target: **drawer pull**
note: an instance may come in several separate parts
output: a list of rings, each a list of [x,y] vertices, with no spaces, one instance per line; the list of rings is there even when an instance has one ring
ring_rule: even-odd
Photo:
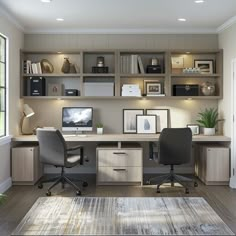
[[[125,155],[127,153],[123,152],[113,152],[113,154],[121,155]]]
[[[113,171],[126,171],[126,169],[113,169]]]

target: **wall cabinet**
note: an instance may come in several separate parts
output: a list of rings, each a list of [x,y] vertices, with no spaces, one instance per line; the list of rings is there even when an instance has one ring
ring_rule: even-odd
[[[97,185],[108,185],[112,184],[125,185],[141,184],[142,186],[143,180],[143,159],[142,148],[137,145],[128,146],[123,148],[118,148],[114,146],[101,145],[96,149],[97,155],[97,172],[96,176],[97,178]]]
[[[224,147],[205,145],[197,145],[197,157],[195,161],[196,165],[195,169],[196,171],[197,176],[207,185],[228,185],[229,183],[229,171],[230,167],[229,162],[229,149],[228,147]]]
[[[98,83],[105,86],[109,83],[113,89],[113,95],[108,98],[119,99],[128,99],[122,96],[122,86],[125,84],[138,84],[141,90],[142,96],[150,95],[148,99],[160,99],[164,98],[173,99],[185,99],[187,96],[174,96],[173,88],[177,85],[195,85],[199,86],[199,92],[197,96],[188,96],[188,98],[201,99],[219,99],[223,97],[223,50],[209,51],[167,51],[145,50],[90,50],[92,51],[81,50],[70,52],[32,52],[22,51],[21,54],[21,97],[28,99],[53,99],[57,98],[70,99],[77,99],[102,98],[107,99],[107,96],[102,96],[103,93],[96,93],[92,96],[86,94],[85,88],[88,84],[91,86]],[[35,77],[45,77],[46,96],[31,96],[28,89],[29,83]],[[54,84],[63,84],[63,90],[70,89],[75,89],[79,91],[79,96],[65,96],[64,91],[61,95],[51,96],[50,89]],[[161,84],[161,91],[156,93],[148,94],[145,84],[153,82]],[[214,93],[210,96],[203,93],[201,87],[206,82],[213,85],[215,89]],[[61,69],[66,58],[68,58],[70,63],[70,69],[64,74]],[[37,66],[43,65],[45,67],[34,71],[28,68],[28,62]],[[201,70],[194,70],[198,65]]]
[[[16,147],[12,148],[12,180],[14,185],[32,185],[34,184],[41,178],[42,174],[42,166],[40,162],[39,161],[39,150],[38,146],[34,146],[30,147]]]

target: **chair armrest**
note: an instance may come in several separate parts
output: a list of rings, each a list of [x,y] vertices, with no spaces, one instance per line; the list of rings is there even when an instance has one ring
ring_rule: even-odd
[[[67,152],[72,151],[79,149],[82,149],[84,147],[80,145],[72,147],[66,149]]]

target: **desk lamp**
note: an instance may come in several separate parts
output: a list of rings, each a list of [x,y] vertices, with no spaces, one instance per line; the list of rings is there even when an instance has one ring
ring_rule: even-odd
[[[21,119],[20,125],[21,133],[24,135],[31,135],[34,133],[26,133],[23,131],[23,127],[24,119],[27,118],[28,118],[34,115],[35,114],[33,110],[28,104],[24,104],[23,111],[23,117]]]

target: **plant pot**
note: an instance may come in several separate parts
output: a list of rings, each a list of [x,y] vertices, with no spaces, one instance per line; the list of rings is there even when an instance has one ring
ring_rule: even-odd
[[[203,133],[205,135],[215,135],[215,128],[205,128],[204,126]]]
[[[103,134],[103,128],[97,128],[97,134]]]

